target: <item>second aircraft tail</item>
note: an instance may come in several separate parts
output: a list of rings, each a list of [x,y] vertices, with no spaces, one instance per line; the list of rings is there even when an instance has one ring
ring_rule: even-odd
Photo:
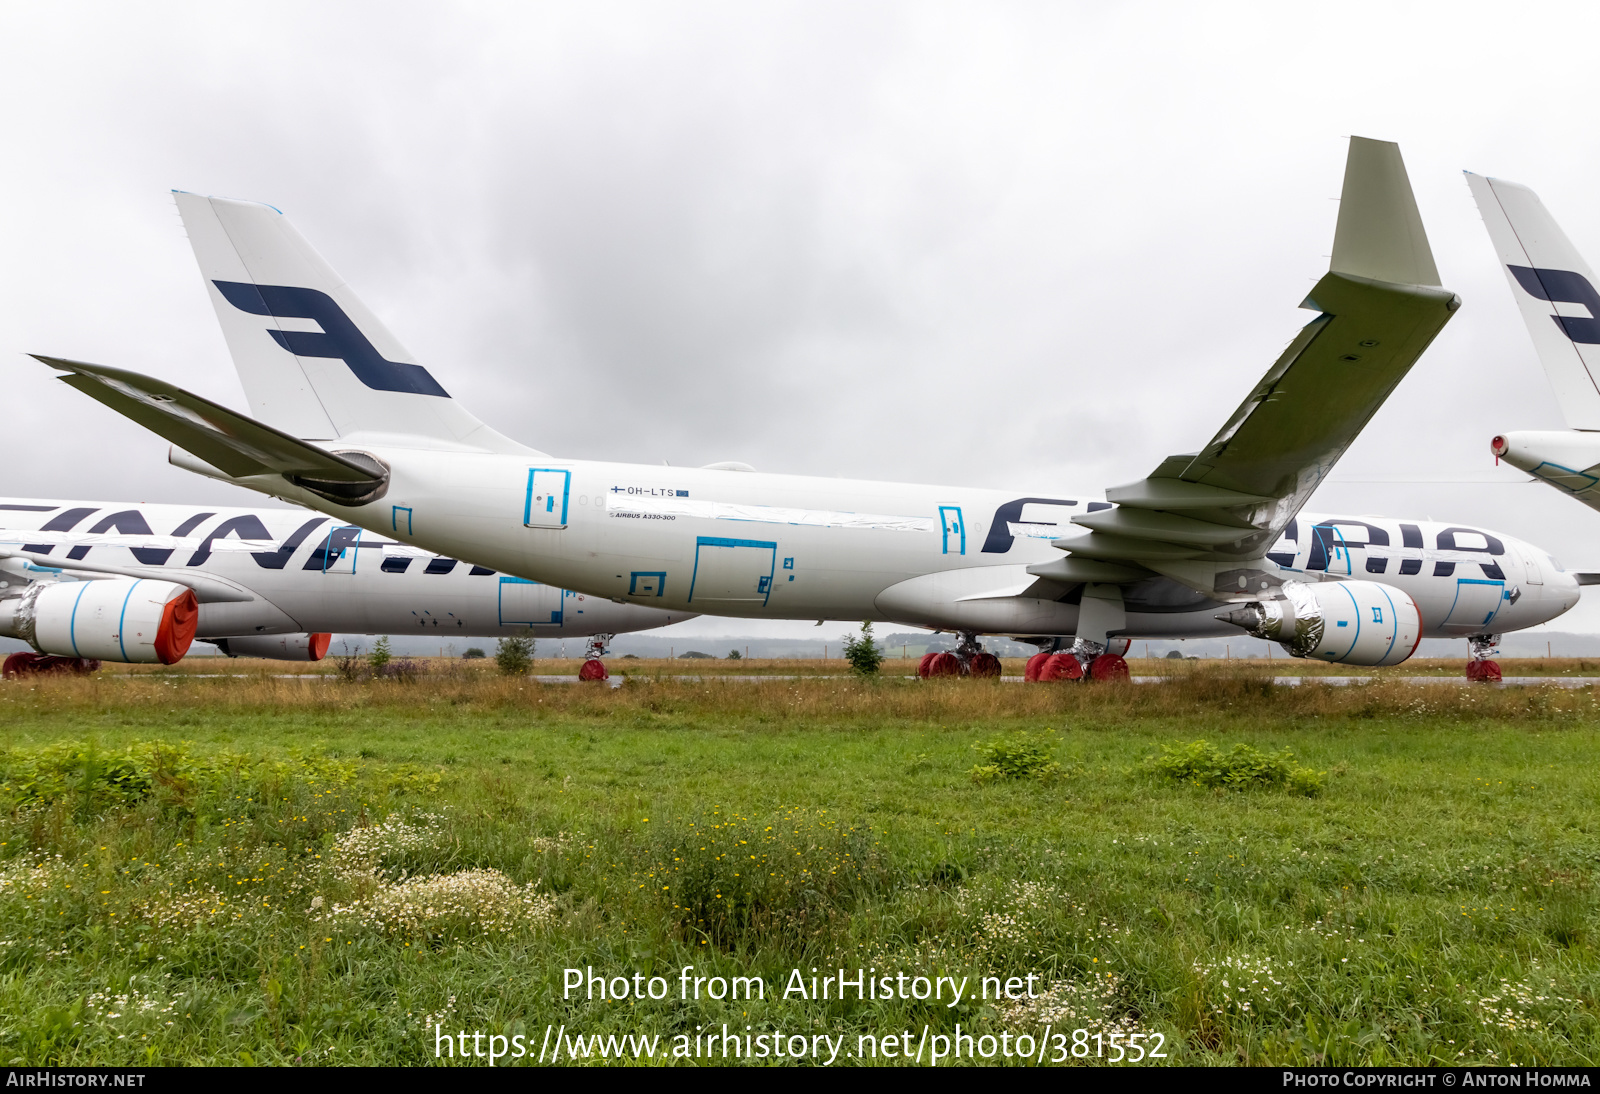
[[[1600,430],[1600,298],[1593,272],[1533,191],[1524,186],[1467,172],[1467,179],[1544,368],[1569,426],[1579,430]]]

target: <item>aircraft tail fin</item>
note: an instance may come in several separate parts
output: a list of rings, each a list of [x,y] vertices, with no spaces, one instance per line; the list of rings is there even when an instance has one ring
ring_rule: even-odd
[[[1541,361],[1567,423],[1574,430],[1600,430],[1600,296],[1593,272],[1533,191],[1524,186],[1467,172],[1466,177]]]
[[[254,417],[295,436],[316,439],[347,439],[356,434],[370,439],[495,451],[527,451],[482,423],[453,400],[433,375],[414,358],[278,209],[262,204],[174,191],[175,199]]]

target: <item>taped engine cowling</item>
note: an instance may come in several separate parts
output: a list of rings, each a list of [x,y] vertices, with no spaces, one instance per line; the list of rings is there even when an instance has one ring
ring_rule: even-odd
[[[0,601],[0,634],[25,640],[40,653],[127,663],[175,663],[187,653],[195,635],[198,619],[198,603],[188,587],[168,581],[137,579],[40,582],[31,585],[18,597]]]
[[[1380,583],[1367,581],[1329,582],[1314,584],[1287,582],[1282,587],[1283,599],[1254,602],[1218,616],[1257,637],[1276,642],[1293,656],[1361,666],[1387,666],[1401,663],[1411,656],[1421,639],[1420,611],[1412,598],[1400,589]]]
[[[254,657],[274,660],[312,662],[321,660],[327,653],[332,635],[328,633],[299,633],[280,635],[257,635],[210,639],[227,657]]]

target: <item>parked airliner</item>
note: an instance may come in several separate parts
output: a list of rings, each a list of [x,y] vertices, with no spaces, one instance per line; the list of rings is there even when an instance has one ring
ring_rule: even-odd
[[[423,635],[442,644],[480,636],[588,637],[593,658],[614,633],[658,627],[690,618],[692,614],[606,600],[464,563],[303,510],[277,507],[235,508],[4,498],[0,500],[0,635],[27,640],[41,655],[129,662],[176,662],[198,637],[231,655],[318,661],[327,651],[331,633]]]
[[[1551,620],[1577,603],[1579,585],[1540,549],[1490,529],[1426,521],[1301,515],[1302,505],[1461,303],[1441,284],[1397,146],[1352,138],[1330,268],[1302,305],[1316,313],[1214,437],[1200,450],[1166,458],[1146,479],[1105,490],[1103,499],[756,473],[729,465],[692,469],[566,459],[519,444],[488,427],[451,398],[274,207],[180,192],[176,200],[254,416],[249,418],[147,375],[46,356],[68,383],[171,440],[175,465],[313,507],[353,526],[504,572],[624,603],[753,618],[888,620],[962,633],[961,662],[988,667],[976,637],[1003,633],[1070,650],[1057,676],[1115,677],[1128,670],[1108,647],[1117,637],[1169,638],[1246,632],[1280,642],[1291,654],[1350,664],[1390,665],[1407,659],[1425,635],[1471,638],[1470,675],[1488,675],[1495,635]]]

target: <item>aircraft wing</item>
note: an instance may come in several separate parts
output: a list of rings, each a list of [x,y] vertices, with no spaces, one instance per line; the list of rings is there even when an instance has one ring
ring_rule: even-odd
[[[1397,144],[1352,137],[1330,269],[1301,305],[1320,313],[1306,325],[1210,442],[1199,452],[1168,457],[1148,478],[1106,491],[1115,507],[1072,518],[1091,534],[1055,542],[1070,557],[1032,570],[1092,571],[1091,562],[1129,565],[1164,573],[1211,593],[1237,592],[1253,561],[1262,557],[1360,431],[1459,307],[1459,298],[1441,286]]]
[[[43,363],[68,374],[59,379],[151,430],[230,477],[239,478],[265,474],[281,475],[302,486],[314,484],[353,491],[376,486],[385,480],[381,471],[291,436],[165,382],[135,372],[34,354]]]

